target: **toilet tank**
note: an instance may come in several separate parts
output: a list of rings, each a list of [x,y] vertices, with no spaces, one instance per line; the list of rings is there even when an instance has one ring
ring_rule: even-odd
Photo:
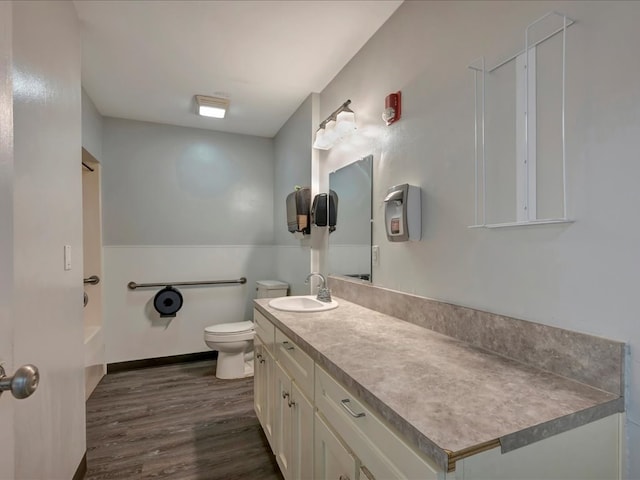
[[[274,298],[286,296],[289,287],[288,283],[276,280],[260,280],[256,282],[257,286],[257,298]]]

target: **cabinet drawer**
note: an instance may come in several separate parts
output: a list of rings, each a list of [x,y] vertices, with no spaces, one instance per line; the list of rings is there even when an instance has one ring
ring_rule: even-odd
[[[315,380],[315,402],[318,409],[327,419],[336,432],[343,438],[373,478],[380,479],[443,479],[445,474],[435,464],[424,458],[405,442],[379,418],[375,415],[326,372],[316,365]]]
[[[258,311],[254,309],[254,323],[255,327],[256,335],[260,337],[265,347],[271,352],[273,352],[273,350],[275,339],[275,326],[263,315]]]
[[[296,382],[300,389],[309,399],[313,399],[314,377],[314,361],[304,352],[290,339],[278,329],[276,329],[275,336],[275,355],[276,359],[290,375],[292,380]]]

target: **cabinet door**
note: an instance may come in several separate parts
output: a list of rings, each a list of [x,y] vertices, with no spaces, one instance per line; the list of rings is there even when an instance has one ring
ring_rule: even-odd
[[[275,382],[274,378],[275,372],[275,360],[268,348],[264,345],[263,352],[263,357],[264,363],[260,364],[263,371],[264,384],[263,387],[263,418],[264,422],[263,427],[267,438],[272,449],[275,450],[274,436],[275,404],[274,406],[275,388]]]
[[[329,428],[320,416],[316,412],[315,416],[314,447],[314,470],[315,474],[313,478],[316,480],[353,480],[357,479],[357,464],[355,459],[337,437]]]
[[[273,377],[274,359],[264,345],[259,337],[255,337],[254,342],[254,409],[266,436],[272,449],[274,449],[273,434],[273,419],[274,415],[273,398],[274,382]]]
[[[265,393],[265,389],[266,385],[265,381],[265,377],[263,345],[258,336],[254,337],[254,408],[256,415],[264,430]]]
[[[291,379],[287,373],[282,368],[279,363],[275,362],[275,387],[274,404],[275,408],[274,429],[274,441],[275,447],[274,451],[276,459],[285,480],[294,480],[292,464],[292,410],[289,404],[291,401]]]
[[[312,403],[306,397],[302,392],[296,382],[292,380],[291,391],[292,439],[292,450],[291,454],[293,477],[297,480],[309,480],[313,479],[313,444],[314,438],[313,433],[314,411]]]

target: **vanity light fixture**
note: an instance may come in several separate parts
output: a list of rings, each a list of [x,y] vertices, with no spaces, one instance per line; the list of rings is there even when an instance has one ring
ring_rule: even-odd
[[[349,107],[351,100],[347,100],[337,109],[322,122],[320,124],[316,134],[315,140],[313,144],[313,148],[321,150],[328,150],[333,147],[336,143],[353,133],[357,128],[355,120],[355,114]]]
[[[197,107],[197,114],[201,116],[217,118],[224,118],[230,103],[229,98],[205,96],[201,95],[197,95],[195,96]]]

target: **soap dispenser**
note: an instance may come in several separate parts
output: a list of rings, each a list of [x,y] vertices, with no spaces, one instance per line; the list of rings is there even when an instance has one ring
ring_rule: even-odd
[[[388,240],[392,242],[399,242],[411,240],[416,241],[420,240],[422,228],[421,223],[421,191],[419,187],[406,184],[393,186],[387,190],[387,194],[384,200],[385,206],[385,224]]]

